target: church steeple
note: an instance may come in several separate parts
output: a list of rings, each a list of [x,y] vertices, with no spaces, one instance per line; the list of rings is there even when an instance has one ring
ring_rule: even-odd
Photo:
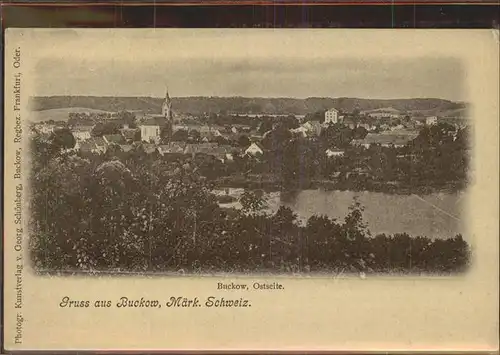
[[[165,87],[165,97],[164,101],[162,105],[162,116],[164,117],[164,121],[162,129],[162,140],[165,144],[165,142],[169,142],[172,136],[173,132],[173,123],[172,102],[170,96],[169,97],[168,87]]]
[[[168,120],[172,120],[172,103],[169,95],[168,88],[169,87],[166,87],[166,91],[165,98],[164,102],[162,106],[162,115]]]

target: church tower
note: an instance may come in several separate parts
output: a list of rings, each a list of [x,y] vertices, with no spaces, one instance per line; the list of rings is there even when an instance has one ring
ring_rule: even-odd
[[[168,121],[172,121],[173,117],[172,116],[172,104],[171,100],[169,96],[168,89],[166,90],[166,94],[164,102],[162,106],[162,114]]]
[[[169,96],[168,89],[167,87],[166,92],[165,99],[162,106],[162,115],[164,118],[164,124],[162,128],[162,134],[161,134],[163,142],[165,143],[169,142],[173,134],[173,122],[172,103],[170,98]]]

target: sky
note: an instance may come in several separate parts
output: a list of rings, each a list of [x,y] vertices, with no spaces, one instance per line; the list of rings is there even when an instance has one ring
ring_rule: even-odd
[[[290,97],[299,98],[318,97],[401,98],[428,97],[464,101],[464,74],[461,61],[457,57],[443,55],[432,51],[421,50],[415,55],[409,55],[402,44],[381,41],[379,46],[375,46],[366,39],[354,37],[350,40],[344,36],[325,36],[323,32],[317,36],[298,31],[294,33],[276,31],[265,35],[261,33],[244,35],[217,31],[198,33],[180,31],[169,35],[154,33],[127,35],[98,36],[94,34],[69,33],[61,37],[55,50],[41,53],[35,65],[36,95],[148,96],[163,97],[167,86],[172,97],[199,96]]]

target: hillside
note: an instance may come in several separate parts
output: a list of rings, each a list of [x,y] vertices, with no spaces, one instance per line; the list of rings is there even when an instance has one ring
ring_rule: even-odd
[[[454,110],[466,108],[465,104],[440,99],[428,98],[382,100],[374,99],[346,98],[309,98],[305,99],[285,98],[255,98],[233,97],[181,97],[172,99],[174,109],[179,112],[196,114],[210,112],[266,113],[270,114],[287,113],[304,115],[308,113],[312,113],[334,107],[343,111],[350,112],[356,109],[363,111],[376,110],[390,107],[395,110],[405,112],[409,111],[418,112],[450,112]],[[66,108],[83,107],[91,109],[107,111],[138,110],[150,113],[159,113],[163,98],[141,97],[105,97],[83,96],[53,96],[49,97],[33,97],[30,103],[33,111],[37,111]]]
[[[397,114],[402,112],[392,107],[382,107],[384,108],[380,108],[369,110],[365,110],[360,112],[366,114],[373,113],[393,113]]]
[[[81,107],[66,107],[62,108],[56,108],[38,111],[32,111],[30,115],[29,120],[33,122],[38,122],[50,120],[59,121],[67,121],[69,118],[69,113],[88,112],[100,113],[109,112],[103,110]]]

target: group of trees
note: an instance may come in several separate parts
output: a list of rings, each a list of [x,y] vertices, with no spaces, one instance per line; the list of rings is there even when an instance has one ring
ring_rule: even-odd
[[[256,119],[251,119],[247,116],[241,115],[235,115],[224,113],[213,113],[213,112],[206,115],[201,115],[192,123],[200,123],[218,126],[222,126],[243,125],[250,127],[251,130],[256,129],[260,121]]]
[[[407,188],[438,188],[447,187],[463,188],[467,182],[468,163],[469,157],[468,129],[461,129],[456,132],[454,127],[446,124],[423,128],[415,140],[409,142],[405,147],[383,147],[379,145],[372,145],[368,148],[351,146],[352,139],[363,139],[367,133],[364,128],[351,129],[340,125],[333,125],[323,130],[318,139],[309,139],[294,135],[285,127],[279,126],[268,132],[262,142],[266,152],[259,160],[247,159],[240,170],[260,174],[271,173],[284,186],[306,187],[313,180],[318,181],[333,180],[339,183],[339,187],[370,190],[375,189],[393,189],[395,185]],[[324,152],[333,146],[344,151],[343,156],[329,157]]]
[[[201,173],[197,162],[170,161],[159,159],[143,159],[133,154],[124,159],[108,156],[84,158],[72,153],[66,153],[56,141],[48,141],[36,136],[32,140],[33,162],[30,176],[31,184],[30,248],[35,269],[51,271],[70,270],[109,270],[206,272],[227,271],[316,272],[433,272],[450,273],[464,270],[469,260],[469,247],[461,236],[440,240],[402,235],[371,237],[362,219],[363,208],[355,203],[343,221],[336,221],[323,216],[312,216],[305,225],[298,223],[297,215],[283,206],[274,214],[265,213],[265,200],[254,192],[247,191],[240,200],[243,208],[239,210],[220,208],[212,191],[213,187]]]
[[[116,113],[106,112],[102,113],[70,112],[67,124],[68,127],[77,126],[95,126],[92,133],[97,136],[101,136],[104,134],[116,134],[123,125],[126,124],[131,128],[136,128],[135,116],[132,112],[126,111],[121,111]]]
[[[133,113],[126,111],[122,111],[116,115],[115,119],[111,120],[100,121],[96,122],[94,127],[92,130],[92,136],[100,136],[120,133],[120,129],[126,125],[130,128],[137,128],[135,120],[135,116]]]

